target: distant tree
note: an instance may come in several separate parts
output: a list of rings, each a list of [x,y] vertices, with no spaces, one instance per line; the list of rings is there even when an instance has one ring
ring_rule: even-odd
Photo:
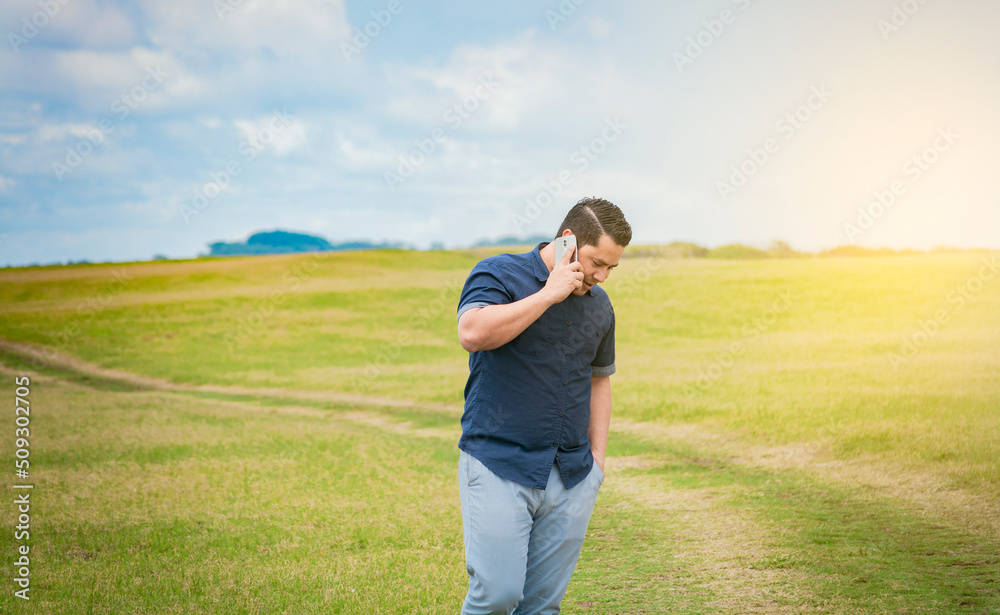
[[[705,258],[709,253],[708,249],[700,245],[688,242],[675,242],[670,244],[666,247],[667,251],[673,253],[682,258]]]
[[[781,258],[792,258],[800,256],[802,255],[791,248],[791,246],[787,243],[780,240],[773,240],[767,250],[772,257]]]
[[[366,241],[351,241],[339,244],[331,244],[324,238],[305,234],[285,231],[258,232],[250,236],[246,242],[210,242],[208,256],[221,256],[275,254],[305,252],[355,250],[406,248],[401,242],[392,243],[384,242],[378,244]]]
[[[539,235],[525,237],[506,236],[495,240],[479,240],[471,247],[509,246],[512,245],[536,245],[539,243],[551,241],[553,238],[549,236]]]
[[[264,246],[271,248],[283,248],[289,251],[317,251],[330,250],[333,246],[326,240],[320,237],[299,233],[277,230],[269,232],[261,232],[251,235],[247,241],[247,245]]]
[[[740,244],[730,244],[709,250],[708,258],[719,259],[750,260],[748,259],[764,259],[769,258],[769,253],[760,249]]]
[[[910,249],[896,250],[888,248],[869,248],[853,245],[845,245],[821,252],[818,256],[825,257],[836,257],[841,256],[860,257],[883,256],[909,255],[922,254],[922,252]]]

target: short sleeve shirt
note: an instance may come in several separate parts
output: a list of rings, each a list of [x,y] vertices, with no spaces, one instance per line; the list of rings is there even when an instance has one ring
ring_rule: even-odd
[[[590,413],[591,377],[608,377],[615,372],[615,317],[608,294],[597,285],[581,296],[570,294],[565,300],[549,307],[540,317],[510,342],[496,349],[470,353],[460,447],[500,476],[532,488],[544,489],[553,463],[557,464],[564,484],[568,490],[584,479],[594,464],[588,436]],[[528,253],[495,255],[479,262],[473,269],[464,286],[458,306],[458,319],[471,308],[517,302],[543,289],[549,273],[540,255],[541,243]]]

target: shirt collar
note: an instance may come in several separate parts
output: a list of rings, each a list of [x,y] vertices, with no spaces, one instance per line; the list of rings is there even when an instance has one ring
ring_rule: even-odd
[[[540,255],[540,250],[549,244],[551,242],[542,242],[535,246],[535,247],[532,251],[532,264],[535,275],[538,280],[542,282],[546,282],[550,272],[549,271]]]
[[[541,242],[532,251],[532,266],[537,279],[541,282],[546,282],[549,276],[549,271],[540,255],[540,250],[549,244],[551,242]],[[593,297],[592,288],[584,293]]]

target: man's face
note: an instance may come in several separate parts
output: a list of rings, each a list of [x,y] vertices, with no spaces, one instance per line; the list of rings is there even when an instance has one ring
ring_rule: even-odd
[[[580,291],[572,291],[576,295],[583,295],[596,284],[603,283],[608,277],[612,269],[617,266],[625,248],[616,244],[610,235],[604,234],[600,238],[597,246],[586,245],[579,248],[578,260],[581,264],[584,275],[583,286]]]

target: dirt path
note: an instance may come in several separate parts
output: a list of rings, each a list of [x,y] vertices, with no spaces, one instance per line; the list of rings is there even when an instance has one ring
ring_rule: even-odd
[[[789,613],[788,604],[816,604],[822,597],[815,595],[815,580],[794,566],[759,566],[755,563],[792,558],[794,554],[780,547],[780,529],[731,504],[733,487],[671,488],[654,475],[630,471],[656,468],[666,462],[656,455],[608,457],[605,489],[625,514],[630,510],[654,511],[670,523],[674,537],[671,557],[683,561],[691,577],[672,578],[665,572],[656,582],[683,585],[693,580],[719,597],[711,606],[723,612]],[[616,418],[612,422],[612,438],[619,434],[655,442],[677,442],[718,458],[722,463],[800,473],[825,483],[850,487],[860,501],[895,502],[905,509],[932,518],[956,530],[994,539],[1000,536],[1000,509],[992,498],[947,488],[939,476],[909,472],[872,460],[837,461],[818,444],[805,443],[778,447],[752,446],[735,435],[712,431],[696,424],[673,425]],[[461,408],[445,404],[422,404],[404,400],[333,392],[182,384],[96,365],[73,356],[36,345],[0,340],[0,352],[38,361],[58,372],[83,374],[110,382],[126,383],[140,389],[171,393],[206,392],[290,400],[317,400],[357,406],[344,411],[305,406],[266,407],[249,400],[219,400],[220,404],[236,406],[255,412],[279,412],[346,421],[416,438],[443,438],[457,443]],[[390,409],[427,409],[455,416],[454,426],[446,428],[422,428],[393,413]],[[851,607],[846,598],[823,596],[831,610]]]
[[[0,350],[34,361],[58,371],[74,372],[110,382],[122,383],[141,389],[183,392],[206,392],[223,394],[325,401],[362,406],[410,409],[422,409],[461,415],[461,406],[428,402],[418,402],[383,397],[327,391],[304,391],[275,388],[252,388],[237,386],[205,385],[189,385],[99,366],[81,359],[53,349],[26,343],[0,340]]]
[[[1000,500],[949,486],[946,477],[904,468],[878,459],[838,460],[828,453],[820,443],[802,443],[773,447],[751,445],[734,436],[710,431],[698,425],[670,425],[614,419],[612,432],[627,433],[639,438],[658,442],[674,440],[704,451],[712,451],[724,457],[726,462],[751,467],[800,472],[823,482],[855,489],[857,496],[875,501],[889,499],[899,502],[918,515],[933,517],[950,528],[1000,540]]]
[[[941,477],[904,469],[876,460],[836,460],[824,452],[821,445],[805,443],[774,447],[753,446],[741,441],[736,436],[709,431],[698,425],[668,425],[617,418],[612,421],[612,431],[655,441],[675,440],[696,448],[725,455],[728,462],[751,467],[803,472],[823,481],[854,488],[860,487],[872,498],[889,498],[905,503],[907,508],[922,516],[935,517],[948,526],[994,539],[1000,538],[1000,502],[969,491],[949,487]],[[244,396],[323,401],[366,407],[372,410],[343,413],[343,418],[399,433],[410,433],[415,436],[458,437],[458,430],[419,429],[375,411],[379,408],[430,410],[460,417],[462,409],[458,405],[427,403],[330,391],[314,391],[211,385],[187,385],[99,366],[68,354],[31,344],[0,340],[0,350],[41,362],[59,371],[69,371],[112,382],[124,383],[142,389],[181,392],[205,392]],[[621,462],[611,457],[608,462],[608,476],[616,474]]]

